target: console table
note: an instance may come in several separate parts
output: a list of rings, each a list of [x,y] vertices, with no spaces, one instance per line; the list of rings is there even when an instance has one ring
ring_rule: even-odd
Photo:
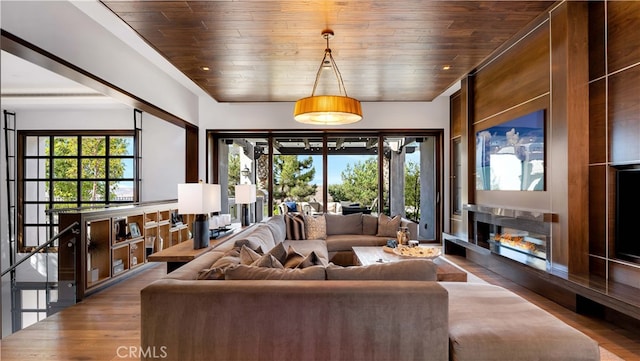
[[[211,239],[209,247],[198,249],[193,249],[193,239],[182,242],[158,252],[152,254],[147,257],[148,262],[167,262],[167,273],[172,272],[183,265],[208,252],[217,244],[225,240],[229,237],[247,228],[248,227],[241,227],[240,224],[232,224],[230,232],[216,239]]]

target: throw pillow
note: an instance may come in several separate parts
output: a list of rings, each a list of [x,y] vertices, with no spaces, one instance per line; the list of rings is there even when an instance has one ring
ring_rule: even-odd
[[[286,201],[288,202],[284,202],[287,207],[288,212],[297,212],[297,203],[293,201]]]
[[[285,268],[296,268],[305,258],[305,256],[295,250],[293,247],[289,246],[287,250],[287,254],[285,262],[283,264]]]
[[[305,225],[304,224],[306,235],[306,239],[326,239],[327,234],[326,233],[326,219],[324,215],[320,215],[315,217],[313,216],[304,215],[304,219]]]
[[[250,265],[253,266],[269,268],[283,268],[283,266],[273,255],[269,254],[265,254]]]
[[[268,268],[243,265],[237,265],[228,268],[225,273],[225,279],[228,280],[325,280],[325,270],[323,266],[314,266],[303,269],[277,268]]]
[[[381,213],[378,218],[378,222],[377,237],[389,237],[396,238],[398,229],[401,223],[401,217],[398,215],[392,218],[386,215]]]
[[[285,239],[292,240],[301,240],[305,239],[304,216],[303,214],[295,213],[287,213],[285,216],[286,232],[287,238]]]
[[[368,214],[363,214],[362,218],[363,224],[363,232],[361,232],[365,235],[374,235],[374,237],[377,233],[378,221],[378,217]]]
[[[274,256],[274,257],[283,265],[287,258],[287,250],[282,242],[280,242],[274,246],[267,254]]]
[[[437,266],[430,260],[412,260],[410,259],[397,262],[374,264],[366,266],[358,266],[344,267],[331,264],[326,267],[327,280],[396,280],[419,281],[437,281]]]
[[[245,265],[249,265],[253,263],[261,257],[261,255],[255,251],[245,245],[243,245],[240,251],[240,263]]]

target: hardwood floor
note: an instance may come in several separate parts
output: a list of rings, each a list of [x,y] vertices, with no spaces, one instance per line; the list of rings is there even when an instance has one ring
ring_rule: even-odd
[[[164,264],[159,264],[87,298],[82,302],[58,313],[40,322],[1,340],[1,359],[6,361],[53,360],[124,360],[139,359],[140,320],[139,311],[140,306],[139,291],[148,284],[161,277],[167,272]],[[448,259],[470,272],[471,282],[474,276],[490,283],[499,285],[509,289],[551,313],[568,324],[580,330],[597,341],[600,345],[625,360],[640,360],[640,333],[631,332],[604,321],[576,314],[555,303],[462,258],[448,255]]]

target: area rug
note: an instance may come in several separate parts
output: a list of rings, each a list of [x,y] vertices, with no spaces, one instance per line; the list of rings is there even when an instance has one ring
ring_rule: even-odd
[[[626,361],[613,353],[600,346],[600,361]],[[468,272],[463,268],[453,262],[446,259],[446,256],[440,257],[445,260],[449,263],[463,271],[467,273],[467,282],[472,283],[488,283],[480,278]]]

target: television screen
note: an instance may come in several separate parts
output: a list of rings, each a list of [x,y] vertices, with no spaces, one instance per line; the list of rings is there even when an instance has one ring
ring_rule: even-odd
[[[545,110],[540,110],[477,132],[476,137],[476,190],[527,191],[543,191],[545,187],[544,177],[545,169],[545,136]]]

